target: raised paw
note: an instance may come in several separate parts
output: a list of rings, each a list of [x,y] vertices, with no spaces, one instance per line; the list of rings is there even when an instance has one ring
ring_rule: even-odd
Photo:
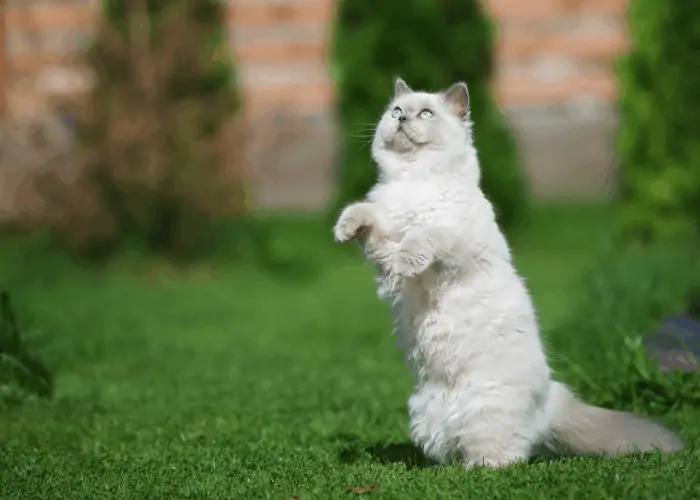
[[[414,277],[424,272],[433,262],[435,257],[433,249],[427,240],[408,236],[402,241],[392,259],[391,264],[391,273],[400,277]]]
[[[347,207],[343,210],[333,230],[334,235],[336,242],[343,243],[353,239],[373,223],[370,206],[365,203],[358,203]]]

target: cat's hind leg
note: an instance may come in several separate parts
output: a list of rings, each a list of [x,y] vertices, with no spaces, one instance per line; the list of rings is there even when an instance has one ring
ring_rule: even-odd
[[[444,464],[459,458],[458,449],[457,427],[449,419],[451,402],[449,398],[449,389],[440,384],[426,384],[417,389],[410,397],[408,403],[412,439],[415,445],[421,448],[426,457],[436,462]]]
[[[460,414],[452,416],[461,423],[458,442],[459,453],[466,468],[481,467],[499,468],[528,460],[541,435],[537,420],[538,409],[536,400],[528,390],[495,384],[481,387],[473,386],[465,391],[464,406],[459,408]]]

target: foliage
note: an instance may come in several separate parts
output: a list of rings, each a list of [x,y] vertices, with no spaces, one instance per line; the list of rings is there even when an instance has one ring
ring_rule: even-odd
[[[41,352],[56,374],[57,394],[53,400],[38,399],[0,414],[0,498],[153,498],[328,499],[355,498],[348,490],[378,486],[366,498],[532,500],[551,498],[666,500],[696,497],[700,434],[700,412],[683,406],[667,416],[680,430],[690,449],[670,456],[648,454],[611,460],[594,458],[540,459],[499,471],[481,470],[466,471],[459,463],[440,466],[428,463],[411,443],[406,403],[413,381],[392,334],[388,305],[377,300],[372,281],[373,269],[356,257],[335,250],[319,220],[310,253],[326,240],[324,271],[308,282],[290,284],[255,267],[228,260],[215,267],[216,279],[208,279],[204,270],[192,265],[179,279],[153,282],[150,277],[111,267],[110,272],[91,273],[55,252],[42,253],[19,245],[0,245],[0,282],[5,283],[4,274],[15,274],[17,255],[27,258],[9,288],[37,327],[51,332],[51,343]],[[585,348],[585,335],[620,354],[623,342],[617,335],[606,344],[615,303],[619,303],[626,329],[636,330],[634,314],[657,317],[682,306],[683,262],[673,267],[682,249],[655,252],[653,257],[641,250],[608,259],[596,274],[602,281],[608,269],[617,268],[608,285],[590,286],[571,329],[558,330],[555,354],[566,353],[602,385],[596,373],[608,369],[608,357],[587,358],[601,349]],[[536,297],[554,297],[565,306],[548,301],[542,316],[546,325],[554,321],[549,307],[567,311],[579,301],[577,275],[583,262],[576,252],[589,252],[607,215],[556,219],[561,209],[544,215],[522,234],[515,254]],[[635,294],[634,283],[645,293],[659,285],[659,309],[648,313],[641,297],[625,304],[625,294]],[[305,228],[285,219],[279,229],[281,239],[300,240]],[[606,305],[603,317],[577,335],[580,322],[590,321],[602,301]],[[656,278],[635,278],[646,266],[664,271],[650,271]],[[577,379],[575,368],[563,366],[559,375]],[[591,386],[583,395],[594,401],[598,392]],[[636,374],[624,369],[618,383]],[[626,255],[636,261],[622,272]],[[595,300],[599,291],[606,300]]]
[[[7,292],[1,292],[0,297],[0,407],[7,404],[20,402],[32,393],[44,397],[52,396],[53,391],[53,376],[41,359],[32,354],[28,348],[26,339],[22,336]]]
[[[472,119],[475,123],[475,140],[482,166],[482,187],[496,207],[500,223],[507,228],[513,227],[523,216],[526,204],[525,176],[517,157],[515,142],[494,102],[490,89],[493,70],[492,27],[485,14],[481,2],[474,0],[461,1],[445,0],[397,0],[372,3],[345,1],[339,3],[334,46],[335,68],[341,121],[345,143],[340,179],[339,206],[363,197],[376,179],[376,169],[371,163],[368,150],[364,145],[393,91],[392,78],[402,76],[412,88],[440,90],[457,81],[465,81],[469,87]]]
[[[641,344],[644,336],[652,333],[665,316],[686,312],[691,301],[700,297],[700,260],[696,242],[674,240],[650,246],[632,245],[620,250],[612,250],[603,255],[599,264],[585,276],[575,297],[576,311],[557,328],[550,332],[548,340],[561,374],[590,402],[614,408],[666,412],[682,405],[700,407],[700,373],[661,373]]]
[[[622,197],[624,202],[622,217],[622,235],[650,240],[665,236],[697,231],[700,227],[700,144],[697,138],[700,127],[700,63],[696,49],[700,44],[700,13],[694,4],[680,1],[662,2],[651,0],[632,0],[629,11],[629,29],[633,50],[620,62],[619,74],[621,91],[620,108],[622,122],[618,140],[621,167],[623,175]]]
[[[44,214],[55,235],[81,254],[112,252],[127,240],[134,240],[149,249],[180,256],[194,252],[211,239],[213,225],[220,218],[241,216],[246,210],[241,151],[244,136],[240,120],[235,118],[240,102],[231,62],[227,59],[228,47],[226,5],[214,0],[204,0],[200,2],[155,0],[128,2],[112,0],[103,5],[103,22],[85,58],[96,79],[90,95],[63,106],[75,115],[79,163],[74,181],[68,184],[54,172],[47,173],[36,184],[49,205]]]

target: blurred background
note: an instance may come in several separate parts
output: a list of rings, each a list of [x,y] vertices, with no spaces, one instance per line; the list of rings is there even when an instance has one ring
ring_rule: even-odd
[[[498,107],[503,111],[517,139],[520,156],[534,195],[539,199],[597,200],[610,198],[615,181],[614,133],[618,122],[615,106],[620,88],[615,73],[616,58],[628,49],[629,41],[625,26],[627,0],[539,0],[525,4],[516,0],[491,0],[484,2],[484,13],[493,21],[494,67],[491,83]],[[253,134],[247,147],[250,158],[251,189],[260,208],[318,211],[327,207],[333,197],[341,146],[337,109],[338,89],[334,82],[334,67],[344,63],[334,59],[333,34],[338,6],[334,0],[238,0],[225,2],[228,48],[234,55],[243,92],[243,112]],[[4,24],[0,57],[2,73],[0,99],[4,118],[22,122],[42,121],[55,112],[55,97],[86,93],[92,83],[89,68],[75,62],[94,36],[101,18],[99,1],[81,0],[24,2],[5,0],[2,5]],[[31,175],[24,166],[21,174],[2,169],[2,213],[8,216],[17,206],[30,201],[17,198],[16,187],[20,177]],[[435,58],[423,69],[430,74],[430,64],[439,66],[454,62]],[[390,86],[382,90],[388,97]]]
[[[197,259],[218,250],[275,264],[277,271],[304,267],[295,258],[308,255],[312,247],[326,246],[333,218],[344,204],[362,197],[377,178],[366,147],[398,74],[416,89],[441,90],[459,79],[468,82],[482,171],[482,187],[495,206],[501,226],[517,249],[531,240],[537,248],[567,243],[573,252],[588,253],[602,237],[588,237],[587,230],[610,236],[606,240],[651,242],[670,236],[694,234],[698,227],[697,118],[692,111],[698,96],[688,75],[699,63],[691,56],[700,36],[692,23],[694,11],[680,2],[662,6],[649,0],[498,0],[458,2],[421,0],[369,3],[326,0],[287,0],[186,1],[0,0],[0,221],[4,235],[34,236],[56,251],[91,261],[108,261],[134,249],[162,259]],[[568,253],[555,257],[552,267],[573,268]],[[303,221],[315,236],[306,243],[295,226]],[[559,279],[563,273],[543,270],[533,280]]]
[[[405,400],[411,384],[392,336],[389,308],[377,300],[370,269],[354,245],[334,245],[330,231],[342,205],[361,198],[377,179],[367,146],[398,74],[416,89],[440,90],[459,80],[468,82],[484,189],[513,248],[516,263],[532,291],[557,377],[569,383],[590,402],[628,410],[660,413],[683,424],[685,438],[698,440],[698,379],[661,375],[649,362],[640,342],[668,314],[681,313],[700,295],[700,140],[700,7],[687,0],[23,0],[0,0],[0,443],[0,496],[43,498],[59,495],[89,497],[108,480],[131,496],[249,498],[274,486],[293,498],[306,488],[336,498],[350,476],[375,485],[370,445],[407,442]],[[627,469],[610,472],[625,493],[647,484]],[[665,473],[658,484],[659,494],[670,494]],[[399,469],[386,469],[389,484]],[[340,458],[365,457],[350,465]],[[457,486],[451,475],[444,491]],[[673,470],[694,470],[683,462]]]
[[[571,286],[601,246],[633,242],[649,243],[697,233],[700,192],[698,131],[700,120],[692,110],[698,98],[691,75],[700,63],[693,55],[700,36],[692,21],[698,13],[680,1],[662,5],[651,0],[592,0],[384,1],[380,4],[329,0],[238,0],[234,1],[96,0],[0,0],[0,227],[11,248],[40,242],[45,253],[75,258],[80,265],[114,262],[132,254],[185,266],[219,254],[240,266],[268,266],[275,276],[303,274],[335,258],[329,230],[341,206],[362,197],[377,179],[367,148],[375,124],[391,94],[393,78],[400,74],[414,89],[441,90],[458,80],[467,81],[482,171],[482,187],[495,206],[500,225],[509,237],[545,315],[564,310],[561,289]]]

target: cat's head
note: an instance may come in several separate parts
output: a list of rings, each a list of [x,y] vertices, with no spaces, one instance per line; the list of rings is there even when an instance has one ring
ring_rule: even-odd
[[[466,84],[459,82],[454,84],[444,91],[432,93],[411,90],[401,78],[396,78],[395,83],[394,95],[377,126],[373,142],[373,155],[380,164],[388,158],[419,160],[423,156],[428,157],[453,156],[463,154],[471,145],[471,123],[469,117],[469,94]]]

